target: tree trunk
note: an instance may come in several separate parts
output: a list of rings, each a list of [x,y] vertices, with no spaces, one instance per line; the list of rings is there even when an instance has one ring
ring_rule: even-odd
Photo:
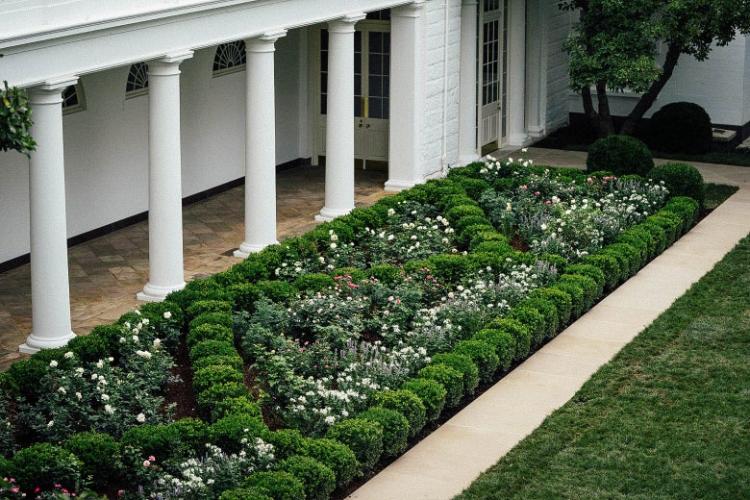
[[[659,94],[663,89],[671,77],[675,68],[681,53],[681,48],[675,44],[670,44],[665,60],[660,77],[654,81],[648,90],[640,99],[626,119],[621,130],[621,134],[633,135],[638,124],[644,115],[653,105]]]
[[[581,93],[583,104],[584,113],[588,120],[592,128],[598,132],[599,128],[599,122],[597,113],[594,108],[592,95],[589,87],[586,86],[581,89]]]
[[[598,133],[599,137],[606,137],[615,133],[615,129],[613,119],[611,115],[607,93],[606,82],[600,80],[596,85],[598,105],[598,123],[599,121]]]

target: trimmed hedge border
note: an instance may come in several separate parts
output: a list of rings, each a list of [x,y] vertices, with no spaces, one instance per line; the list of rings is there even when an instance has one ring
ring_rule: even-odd
[[[233,335],[233,310],[250,310],[261,294],[279,301],[293,296],[299,291],[317,291],[333,285],[335,275],[347,272],[354,281],[372,276],[389,283],[399,280],[403,274],[426,268],[438,278],[454,281],[467,271],[511,259],[524,263],[533,257],[513,250],[506,237],[496,230],[474,198],[491,185],[477,177],[478,164],[451,171],[449,178],[430,181],[324,224],[306,234],[269,247],[224,272],[202,280],[193,281],[161,303],[140,306],[140,315],[149,319],[158,332],[178,326],[184,334],[194,375],[193,385],[201,418],[131,428],[120,440],[99,439],[110,450],[127,445],[168,458],[187,448],[199,449],[208,441],[235,452],[243,438],[259,437],[275,445],[278,461],[275,471],[252,473],[243,488],[225,492],[221,498],[298,498],[301,490],[309,498],[327,498],[335,488],[343,488],[357,475],[373,469],[382,457],[396,457],[428,422],[438,419],[444,408],[455,408],[472,395],[479,382],[490,383],[590,309],[602,296],[626,280],[693,226],[698,216],[699,203],[687,197],[672,197],[660,211],[621,233],[617,241],[571,265],[556,256],[534,256],[560,266],[557,283],[535,291],[502,318],[493,319],[448,352],[436,355],[417,375],[394,390],[377,393],[370,408],[329,428],[326,438],[308,438],[291,429],[271,431],[262,420],[261,409],[244,383],[244,364]],[[423,260],[406,262],[403,269],[388,265],[304,275],[292,283],[273,279],[273,270],[283,259],[315,254],[328,244],[331,230],[345,243],[353,240],[356,231],[383,226],[389,210],[403,200],[435,204],[456,229],[456,239],[466,254],[435,255]],[[24,393],[50,361],[70,350],[87,361],[116,355],[121,324],[134,318],[130,312],[113,325],[97,326],[88,337],[78,337],[63,349],[45,351],[17,364],[0,378],[4,390]],[[79,456],[83,470],[94,470],[108,465],[94,461],[78,434],[68,448]],[[10,461],[0,459],[0,474],[16,472],[14,464],[38,446],[57,447],[41,443],[19,451]],[[587,177],[583,172],[561,170],[559,175]]]

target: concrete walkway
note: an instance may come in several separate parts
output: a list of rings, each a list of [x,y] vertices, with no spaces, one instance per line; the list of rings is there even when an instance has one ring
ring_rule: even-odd
[[[720,165],[696,164],[707,181],[738,185],[741,189],[686,235],[632,278],[463,410],[352,494],[350,498],[380,500],[450,499],[467,487],[479,474],[492,465],[541,424],[547,416],[571,399],[587,380],[706,273],[750,231],[750,168]],[[531,148],[524,157],[534,160],[535,164],[577,167],[585,163],[585,153]]]

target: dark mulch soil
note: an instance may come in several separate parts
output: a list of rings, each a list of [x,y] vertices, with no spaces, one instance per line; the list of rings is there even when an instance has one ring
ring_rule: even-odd
[[[167,386],[165,397],[165,405],[175,404],[174,411],[174,418],[177,419],[191,417],[198,417],[197,405],[193,388],[193,372],[189,358],[185,336],[182,334],[175,358],[175,364],[171,371],[174,379]]]

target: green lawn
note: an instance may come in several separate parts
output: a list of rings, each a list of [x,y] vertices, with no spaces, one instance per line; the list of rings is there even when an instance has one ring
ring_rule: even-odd
[[[458,498],[465,499],[508,498],[539,499],[562,498],[626,498],[731,499],[750,498],[750,237],[747,237],[706,276],[643,332],[612,361],[597,372],[572,400],[555,413]]]

